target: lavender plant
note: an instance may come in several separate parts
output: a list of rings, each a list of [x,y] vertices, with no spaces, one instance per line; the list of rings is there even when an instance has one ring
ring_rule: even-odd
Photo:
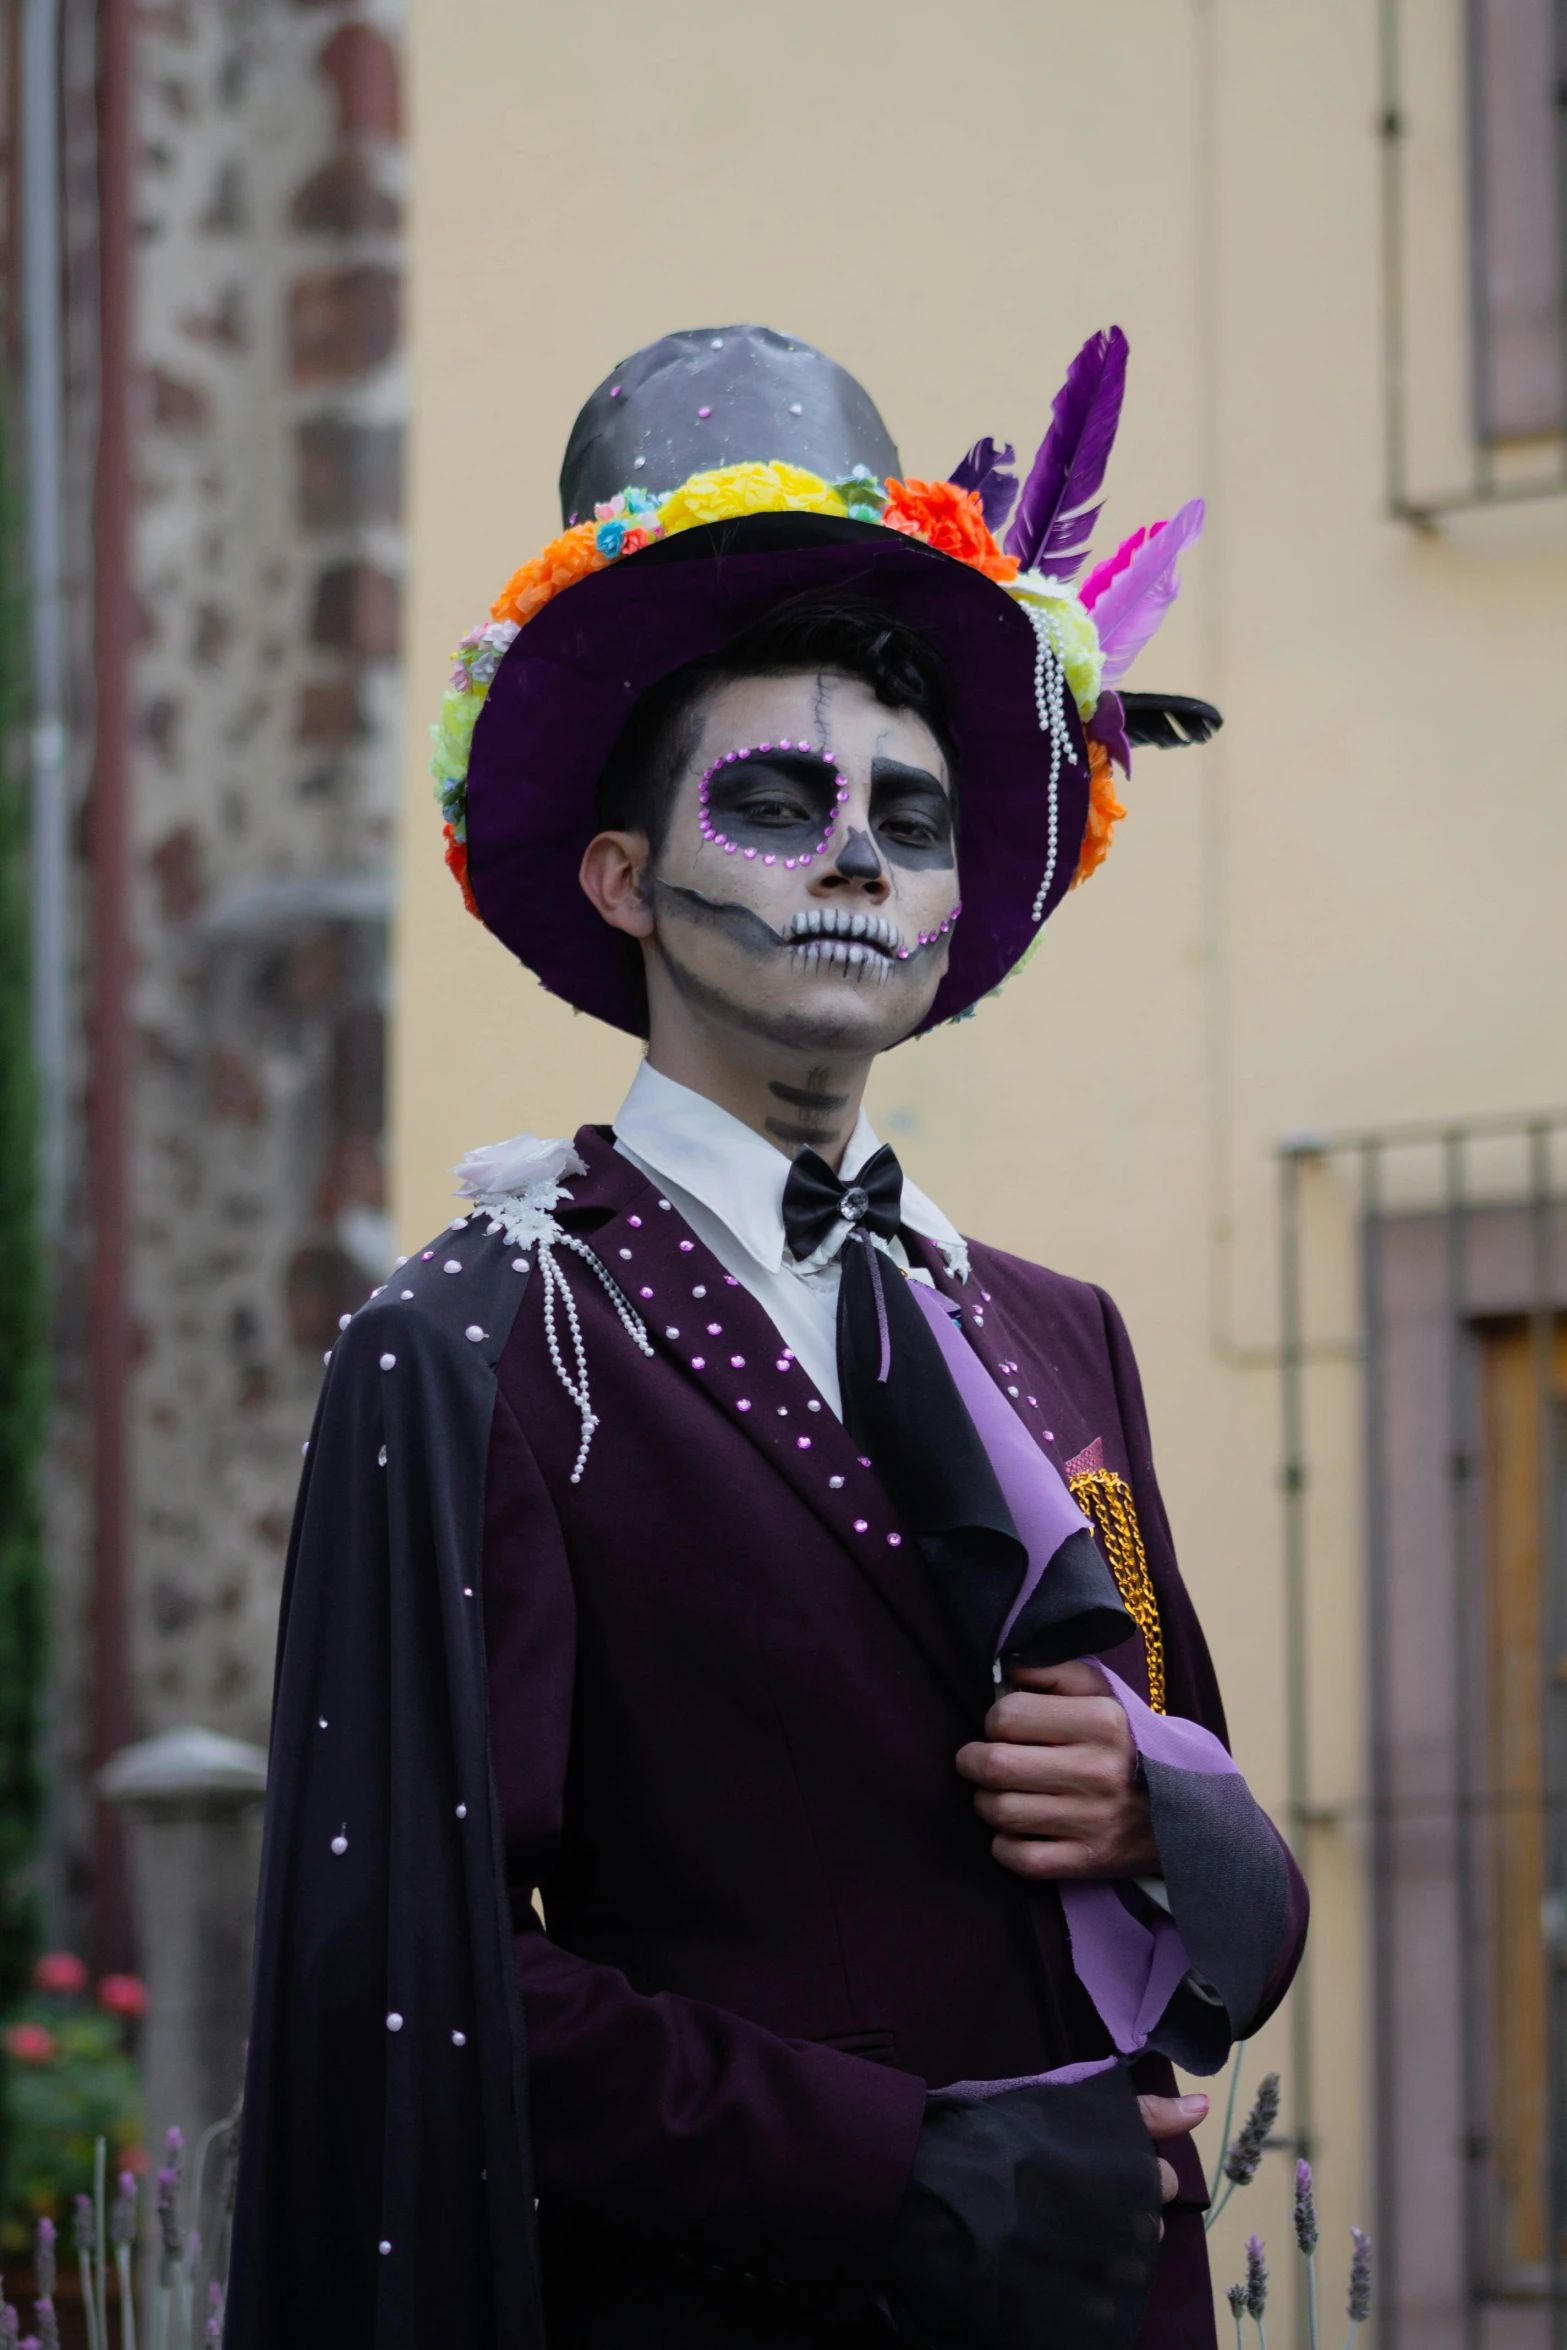
[[[1346,2339],[1346,2350],[1353,2344],[1356,2331],[1370,2318],[1372,2295],[1372,2249],[1370,2237],[1364,2231],[1352,2227],[1350,2231],[1353,2247],[1350,2272],[1347,2310],[1349,2329]]]
[[[95,2243],[95,2224],[92,2197],[79,2193],[74,2200],[72,2230],[82,2288],[82,2297],[89,2350],[102,2350],[96,2307],[93,2258]]]
[[[118,2182],[118,2190],[109,2216],[109,2240],[114,2252],[120,2294],[122,2350],[136,2350],[135,2307],[132,2268],[132,2256],[136,2233],[137,2191],[135,2177],[129,2172],[122,2172]]]
[[[166,2134],[164,2163],[156,2178],[156,2210],[159,2238],[158,2286],[154,2307],[152,2350],[170,2350],[171,2318],[178,2321],[180,2350],[190,2350],[190,2303],[180,2219],[181,2192],[183,2181],[184,2145],[182,2132],[175,2125]]]
[[[1307,2265],[1309,2350],[1320,2350],[1316,2263],[1319,2235],[1313,2179],[1309,2165],[1303,2160],[1298,2163],[1293,2225],[1298,2249]],[[1227,2287],[1226,2298],[1236,2325],[1237,2350],[1243,2350],[1243,2317],[1249,2313],[1256,2325],[1260,2350],[1265,2350],[1266,2340],[1263,2321],[1269,2292],[1264,2242],[1253,2234],[1246,2244],[1246,2281]],[[1344,2350],[1351,2350],[1357,2331],[1370,2317],[1372,2302],[1372,2245],[1368,2234],[1357,2228],[1351,2228],[1352,2249],[1347,2304],[1349,2327]]]
[[[1316,2254],[1319,2238],[1313,2176],[1309,2162],[1303,2158],[1297,2161],[1293,2222],[1298,2249],[1306,2263],[1308,2302],[1309,2333],[1312,2350],[1316,2350],[1319,2337],[1317,2298]]]
[[[1269,2281],[1265,2258],[1265,2249],[1262,2239],[1254,2234],[1248,2238],[1246,2248],[1245,2305],[1256,2326],[1261,2350],[1266,2350],[1264,2319],[1268,2297]]]
[[[1280,2111],[1280,2085],[1278,2073],[1265,2074],[1250,2112],[1238,2135],[1229,2137],[1240,2058],[1238,2049],[1232,2082],[1221,2168],[1226,2185],[1204,2220],[1205,2229],[1211,2229],[1236,2188],[1249,2185],[1254,2180]]]
[[[95,2193],[75,2198],[71,2239],[78,2260],[89,2350],[114,2350],[108,2316],[107,2279],[111,2265],[118,2276],[119,2350],[137,2350],[136,2300],[134,2264],[138,2210],[138,2184],[130,2171],[120,2173],[111,2203],[107,2194],[107,2142],[100,2137],[95,2148]],[[157,2183],[157,2267],[153,2315],[154,2350],[197,2350],[192,2308],[202,2243],[195,2229],[183,2232],[184,2152],[181,2132],[170,2130]],[[39,2222],[35,2260],[38,2293],[34,2333],[21,2338],[19,2315],[0,2290],[0,2350],[60,2350],[59,2324],[54,2304],[57,2244],[52,2221]],[[220,2350],[226,2285],[220,2272],[209,2282],[202,2350]],[[198,2148],[192,2185],[194,2206],[200,2208],[206,2151],[217,2138],[235,2135],[237,2112],[208,2130]],[[225,2251],[233,2197],[232,2143],[229,2161],[221,2175],[216,2204],[218,2249]]]
[[[1247,2290],[1244,2283],[1234,2283],[1226,2289],[1226,2296],[1236,2328],[1236,2350],[1243,2350],[1243,2334],[1244,2320],[1247,2313]]]

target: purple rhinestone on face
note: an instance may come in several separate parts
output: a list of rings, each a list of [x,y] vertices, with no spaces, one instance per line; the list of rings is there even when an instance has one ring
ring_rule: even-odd
[[[901,1534],[894,1532],[890,1532],[887,1537],[888,1546],[897,1547],[901,1546],[902,1539]]]
[[[865,1533],[868,1529],[868,1521],[862,1518],[858,1518],[853,1522],[854,1530],[858,1533]]]

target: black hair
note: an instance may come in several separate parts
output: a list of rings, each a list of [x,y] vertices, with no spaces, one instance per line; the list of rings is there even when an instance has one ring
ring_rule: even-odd
[[[953,801],[957,796],[958,768],[951,728],[952,682],[941,654],[925,636],[868,600],[836,591],[808,591],[782,602],[715,652],[686,665],[647,691],[635,705],[602,771],[596,795],[600,829],[644,832],[656,856],[666,836],[678,779],[691,751],[699,701],[714,685],[748,677],[823,671],[860,680],[888,710],[913,713],[927,725],[945,756]]]

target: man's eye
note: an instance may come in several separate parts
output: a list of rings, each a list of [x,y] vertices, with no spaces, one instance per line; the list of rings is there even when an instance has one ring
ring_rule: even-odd
[[[801,803],[776,795],[768,795],[743,801],[736,813],[749,822],[777,825],[799,824],[809,821],[811,811]]]

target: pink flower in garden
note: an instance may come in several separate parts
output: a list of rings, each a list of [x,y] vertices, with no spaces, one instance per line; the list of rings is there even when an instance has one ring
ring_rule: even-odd
[[[87,1983],[87,1970],[82,1960],[70,1951],[56,1951],[43,1954],[37,1961],[33,1970],[33,1985],[39,1991],[67,1995],[77,1995],[85,1990]]]
[[[108,2012],[137,2019],[145,2012],[147,2001],[146,1989],[140,1978],[127,1974],[111,1974],[102,1978],[97,1985],[96,1996],[99,2006]]]
[[[22,2063],[36,2066],[50,2062],[56,2054],[56,2042],[53,2034],[40,2024],[20,2022],[7,2028],[4,2034],[4,2045],[9,2054]]]

